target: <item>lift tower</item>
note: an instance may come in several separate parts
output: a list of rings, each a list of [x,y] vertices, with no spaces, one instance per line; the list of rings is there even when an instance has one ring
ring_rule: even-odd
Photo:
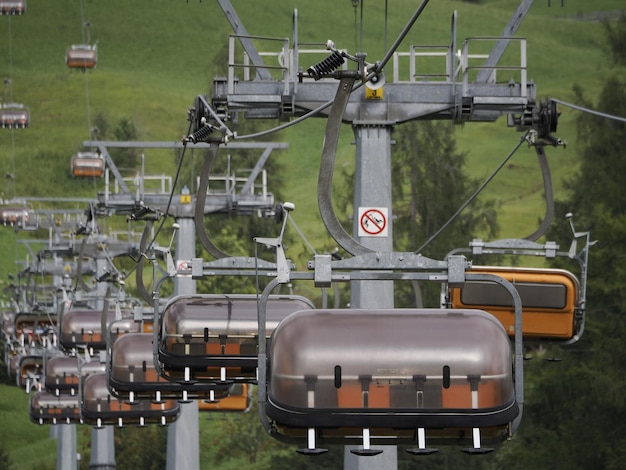
[[[526,65],[526,40],[513,36],[533,2],[522,0],[500,37],[478,37],[465,39],[460,47],[457,43],[457,14],[452,15],[450,40],[447,44],[430,46],[411,45],[407,53],[396,50],[429,1],[424,0],[387,54],[380,61],[370,64],[365,61],[365,54],[351,55],[337,48],[331,40],[326,43],[327,58],[314,65],[306,59],[324,51],[298,41],[298,10],[293,13],[292,39],[250,36],[229,0],[217,0],[234,31],[230,38],[228,76],[214,80],[211,102],[212,111],[227,121],[242,112],[248,118],[290,120],[313,116],[333,118],[330,106],[339,99],[346,99],[345,107],[335,121],[351,124],[355,136],[356,150],[353,242],[336,221],[327,194],[318,188],[321,215],[330,233],[345,250],[354,255],[374,251],[392,252],[391,171],[391,136],[394,125],[413,120],[450,120],[458,124],[469,122],[492,122],[507,114],[507,124],[521,130],[535,126],[554,110],[537,102],[534,83],[528,80]],[[373,289],[362,289],[359,281],[353,288],[352,306],[391,307],[393,302],[390,284]],[[328,141],[337,143],[339,128],[328,125],[325,138],[325,150],[331,159],[321,159],[320,186],[329,183],[325,179],[332,178],[335,149],[328,145]],[[423,73],[419,62],[427,57],[441,60],[441,73]],[[515,62],[502,65],[500,60],[509,46],[514,50]],[[210,119],[209,109],[196,106],[197,122],[203,117]],[[474,47],[485,51],[485,44],[493,46],[489,54],[475,54]],[[242,60],[236,56],[239,42],[244,52]],[[356,70],[350,70],[349,61],[356,63]],[[389,62],[392,74],[383,72]],[[505,81],[497,74],[507,73]]]
[[[242,112],[248,118],[290,120],[313,116],[326,117],[337,124],[327,126],[318,187],[318,200],[323,221],[339,245],[352,255],[393,251],[391,180],[391,137],[394,126],[412,120],[450,120],[457,124],[472,122],[493,122],[505,114],[509,125],[523,131],[547,120],[549,132],[556,126],[555,110],[537,102],[534,83],[528,80],[526,65],[526,40],[513,36],[534,1],[522,0],[500,37],[474,37],[457,43],[457,14],[452,15],[450,41],[446,44],[435,46],[410,46],[408,53],[396,50],[429,1],[423,0],[395,43],[380,61],[368,64],[363,54],[352,55],[337,48],[331,40],[326,43],[328,57],[315,65],[306,61],[306,56],[320,55],[320,48],[299,43],[297,9],[293,13],[292,39],[250,36],[229,0],[217,0],[234,31],[230,37],[228,77],[214,79],[210,109],[196,108],[196,122],[218,116],[227,121]],[[356,144],[356,155],[353,236],[346,234],[334,215],[329,193],[319,188],[329,188],[341,121],[352,126]],[[393,281],[377,282],[360,280],[351,282],[351,308],[393,308]],[[355,462],[346,458],[346,468],[389,468],[394,463],[386,459],[383,465],[376,457]],[[424,74],[418,60],[428,57],[440,57],[442,72],[437,74]],[[500,64],[506,48],[516,53],[514,63]],[[491,53],[482,55],[473,52],[477,46],[484,48],[484,43],[492,44]],[[235,56],[239,44],[244,49],[243,59]],[[345,100],[345,107],[337,113],[337,100]],[[346,64],[351,61],[357,64],[356,71]],[[391,65],[392,74],[384,73],[387,64]],[[506,71],[506,79],[502,80],[502,71]]]
[[[233,150],[262,151],[253,168],[249,169],[245,178],[237,178],[230,173],[222,177],[225,188],[207,190],[205,195],[182,194],[177,198],[171,198],[175,189],[163,179],[160,190],[148,189],[144,184],[148,177],[142,173],[135,178],[124,178],[116,166],[109,153],[109,148],[168,149],[182,149],[184,144],[180,142],[144,142],[84,141],[83,146],[87,148],[97,148],[107,165],[105,191],[98,194],[97,210],[101,213],[124,215],[132,219],[141,219],[145,217],[173,216],[178,224],[176,255],[179,259],[190,259],[195,257],[195,234],[204,223],[196,217],[197,209],[201,209],[201,216],[219,212],[235,212],[249,215],[274,209],[274,197],[267,189],[264,166],[272,151],[288,148],[287,144],[278,142],[255,143],[251,142],[233,142],[228,147]],[[167,469],[182,468],[193,470],[199,468],[199,418],[197,400],[180,405],[181,416],[168,428]],[[174,295],[195,294],[195,281],[187,277],[175,277]],[[148,303],[152,303],[151,293],[147,291],[141,282],[141,269],[137,269],[137,283],[140,294]],[[210,145],[198,143],[193,147],[210,151]],[[113,174],[113,181],[109,182],[109,174]]]

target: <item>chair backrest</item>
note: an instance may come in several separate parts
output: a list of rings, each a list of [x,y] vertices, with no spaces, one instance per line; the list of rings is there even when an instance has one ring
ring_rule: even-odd
[[[469,273],[487,273],[497,275],[512,283],[520,294],[523,313],[522,332],[525,339],[571,340],[577,332],[577,316],[579,312],[579,283],[576,277],[568,271],[559,269],[544,269],[489,267],[472,267]],[[451,288],[449,294],[451,308],[474,308],[487,311],[500,320],[510,336],[514,336],[515,317],[511,296],[502,286],[494,282],[467,280],[462,288]]]

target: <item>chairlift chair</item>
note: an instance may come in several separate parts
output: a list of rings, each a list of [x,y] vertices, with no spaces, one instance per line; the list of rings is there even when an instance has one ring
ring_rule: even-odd
[[[104,350],[106,347],[106,336],[102,332],[102,311],[82,308],[71,309],[62,315],[60,322],[60,327],[59,342],[61,346],[70,350],[79,347],[85,347],[96,350]],[[108,327],[116,318],[117,312],[114,310],[107,310],[105,322]],[[122,317],[132,316],[132,312],[126,311],[121,311]]]
[[[27,393],[30,393],[31,389],[42,383],[43,375],[43,365],[44,361],[43,354],[32,350],[31,352],[20,356],[18,362],[18,373],[16,378],[17,386],[26,390]]]
[[[71,161],[72,177],[101,177],[104,175],[105,161],[101,154],[95,152],[79,152],[73,156]]]
[[[571,272],[561,269],[481,266],[474,266],[467,272],[494,274],[507,280],[513,284],[519,293],[522,301],[523,318],[522,331],[524,340],[568,342],[582,335],[582,306],[580,302],[580,287],[578,279]],[[463,287],[454,287],[449,289],[449,303],[451,308],[474,308],[484,310],[495,316],[503,325],[510,336],[514,336],[515,324],[515,316],[510,296],[504,288],[493,282],[467,280]]]
[[[199,411],[204,412],[240,412],[244,413],[250,411],[252,404],[252,397],[253,385],[248,383],[235,383],[230,386],[227,396],[218,400],[209,400],[203,399],[199,400]]]
[[[79,395],[80,379],[91,374],[106,372],[106,364],[97,359],[93,360],[84,359],[77,356],[58,355],[46,359],[45,364],[45,373],[44,386],[46,391],[58,395],[68,394],[71,395]]]
[[[158,360],[162,365],[163,373],[173,379],[185,381],[234,382],[257,382],[258,350],[258,324],[257,299],[255,295],[192,295],[173,298],[164,308],[158,331]],[[270,296],[267,304],[266,341],[279,322],[292,312],[305,309],[314,309],[313,305],[308,299],[298,296],[278,296]]]
[[[97,45],[81,44],[70,46],[66,51],[66,63],[69,68],[76,69],[82,69],[82,70],[95,68],[97,61]]]
[[[19,103],[5,103],[0,108],[0,127],[5,128],[11,128],[15,129],[28,127],[30,123],[30,117],[28,108]]]
[[[519,413],[514,384],[510,341],[500,322],[488,313],[477,310],[428,309],[327,309],[296,312],[284,319],[273,332],[268,357],[266,416],[281,436],[306,438],[307,446],[298,451],[305,454],[321,453],[315,441],[340,438],[348,442],[362,442],[362,447],[354,452],[360,455],[374,455],[380,451],[371,447],[371,438],[402,443],[419,443],[412,453],[429,453],[434,450],[426,447],[426,438],[444,443],[471,442],[470,453],[485,453],[492,449],[483,447],[481,442],[501,442],[512,435],[512,423]]]
[[[57,316],[44,314],[23,312],[18,314],[14,317],[14,330],[18,336],[22,335],[29,336],[45,334],[50,329],[54,329],[57,324]]]
[[[24,207],[18,206],[5,206],[0,209],[0,223],[5,226],[15,226],[20,227],[24,226],[28,224],[30,218],[30,214],[28,210]]]
[[[54,425],[59,424],[77,424],[82,423],[80,412],[80,400],[79,395],[62,394],[58,395],[47,391],[38,391],[30,396],[29,405],[29,416],[32,422],[41,425],[50,424]]]
[[[120,336],[113,342],[109,355],[109,388],[112,394],[133,403],[139,399],[149,399],[158,402],[164,399],[175,399],[185,401],[192,399],[200,399],[215,402],[229,396],[229,386],[225,384],[171,381],[164,378],[159,374],[154,364],[153,333],[128,333]]]
[[[131,404],[110,394],[107,384],[108,380],[106,372],[88,375],[82,382],[81,401],[81,415],[84,422],[98,428],[108,425],[122,427],[129,424],[142,426],[151,424],[168,425],[177,419],[181,408],[176,400],[166,400],[158,402],[147,400],[138,400]]]
[[[25,13],[27,8],[26,0],[0,0],[0,15],[21,15]]]
[[[80,376],[79,371],[79,360],[77,356],[70,356],[61,355],[48,358],[45,362],[45,375],[44,386],[46,391],[56,395],[65,394],[75,395],[78,394]]]
[[[148,327],[152,332],[152,323],[144,323],[143,321],[138,321],[133,317],[127,316],[127,317],[111,322],[108,328],[108,342],[109,348],[113,345],[118,338],[125,334],[147,332]],[[150,327],[146,326],[149,324]]]
[[[9,378],[16,381],[19,371],[19,362],[22,355],[18,350],[13,350],[8,354],[7,361],[7,370]]]
[[[2,320],[2,330],[5,340],[9,340],[15,336],[15,326],[14,322],[16,314],[15,312],[4,312]]]

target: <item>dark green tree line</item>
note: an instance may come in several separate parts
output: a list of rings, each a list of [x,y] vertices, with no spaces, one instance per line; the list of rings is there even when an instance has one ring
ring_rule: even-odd
[[[581,341],[572,346],[549,352],[562,358],[562,362],[550,363],[540,360],[532,361],[526,369],[526,405],[519,433],[498,457],[499,464],[511,468],[589,469],[593,468],[616,469],[626,467],[626,398],[624,394],[626,387],[626,344],[624,340],[626,325],[623,316],[626,311],[626,269],[622,260],[626,254],[626,194],[623,189],[626,164],[622,147],[626,139],[626,81],[622,78],[626,64],[626,49],[622,46],[626,37],[626,18],[622,17],[619,21],[606,24],[610,56],[613,66],[612,73],[606,80],[596,106],[587,100],[579,86],[574,89],[579,104],[622,119],[617,120],[586,113],[580,115],[578,143],[583,152],[578,173],[567,183],[571,196],[557,204],[557,213],[573,212],[578,230],[590,231],[597,244],[590,249],[590,255],[586,329]],[[565,233],[569,230],[562,221],[554,229],[553,233]]]
[[[394,149],[392,162],[393,186],[394,239],[395,249],[399,251],[414,251],[427,242],[420,254],[436,259],[442,259],[454,248],[466,247],[469,241],[480,233],[494,238],[498,230],[495,201],[474,200],[468,209],[464,211],[438,236],[429,241],[436,232],[448,222],[479,184],[465,175],[466,155],[458,151],[454,137],[454,126],[450,123],[427,121],[417,121],[399,125],[395,132],[397,144]],[[430,283],[417,290],[405,283],[395,283],[397,306],[418,306],[437,307],[439,286]],[[420,294],[423,300],[416,299]]]

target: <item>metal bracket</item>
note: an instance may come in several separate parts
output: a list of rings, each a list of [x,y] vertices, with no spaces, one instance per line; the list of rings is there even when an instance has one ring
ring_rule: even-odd
[[[455,286],[462,286],[465,281],[465,271],[472,266],[463,255],[450,255],[446,261],[434,260],[412,252],[375,252],[333,261],[331,255],[316,255],[313,260],[308,262],[308,268],[314,270],[314,279],[316,287],[329,287],[333,279],[333,270],[361,271],[365,270],[388,271],[398,270],[403,271],[441,271],[441,276],[430,274],[426,279],[445,281]],[[389,274],[381,274],[381,279],[388,278]]]
[[[472,255],[495,254],[505,254],[526,255],[545,256],[546,259],[555,259],[559,245],[552,241],[548,241],[544,244],[540,244],[524,239],[503,239],[490,242],[485,242],[481,239],[474,239],[468,244],[472,249]]]

